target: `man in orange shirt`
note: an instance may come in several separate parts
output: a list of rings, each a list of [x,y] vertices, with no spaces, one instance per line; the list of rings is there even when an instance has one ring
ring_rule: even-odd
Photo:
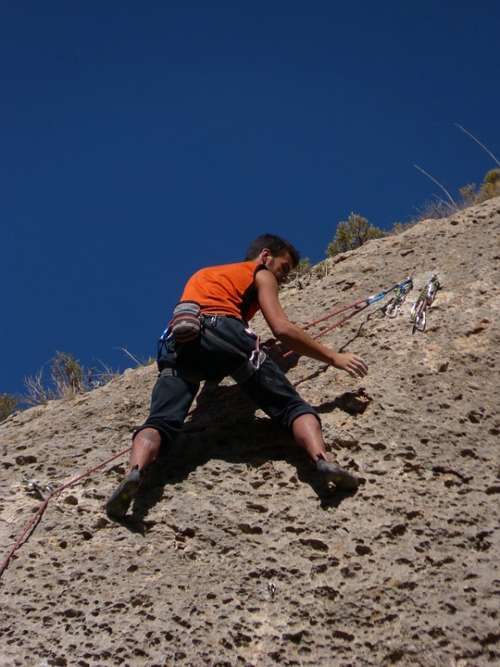
[[[188,280],[169,327],[160,340],[158,359],[159,377],[153,390],[150,415],[144,424],[134,433],[129,472],[107,502],[106,509],[109,516],[123,518],[140,487],[143,470],[157,459],[162,445],[172,441],[181,428],[202,380],[220,380],[226,376],[232,376],[247,395],[272,418],[291,431],[296,443],[305,450],[325,479],[344,489],[354,490],[359,481],[346,470],[328,461],[319,417],[315,409],[302,399],[275,362],[259,349],[257,336],[248,328],[248,322],[257,311],[261,311],[275,338],[297,353],[331,365],[356,377],[364,377],[368,370],[364,360],[351,353],[338,353],[311,338],[304,330],[290,322],[279,301],[279,286],[299,261],[299,254],[292,244],[274,235],[266,234],[257,238],[248,248],[246,261],[201,269]]]

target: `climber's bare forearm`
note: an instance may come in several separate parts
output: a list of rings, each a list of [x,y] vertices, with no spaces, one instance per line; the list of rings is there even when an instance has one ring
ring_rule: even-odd
[[[352,353],[342,353],[336,352],[316,341],[302,329],[290,322],[281,306],[278,295],[278,284],[276,278],[268,271],[260,271],[256,276],[255,281],[258,292],[259,303],[264,317],[275,337],[296,352],[333,366],[348,373],[353,377],[364,377],[368,369],[364,361]]]
[[[305,331],[288,321],[283,321],[277,329],[275,335],[281,341],[288,347],[296,352],[331,365],[340,370],[343,370],[355,378],[363,378],[369,370],[364,360],[352,353],[341,353],[333,351],[310,337]]]
[[[288,321],[282,324],[274,333],[277,339],[284,343],[286,347],[300,354],[330,365],[335,365],[335,359],[336,353],[322,344],[316,341],[302,329]]]

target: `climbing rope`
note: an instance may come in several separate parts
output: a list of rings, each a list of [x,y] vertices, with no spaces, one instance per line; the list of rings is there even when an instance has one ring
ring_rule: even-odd
[[[28,539],[40,521],[50,501],[63,491],[71,487],[81,480],[100,470],[113,461],[130,452],[131,446],[112,456],[96,466],[76,475],[52,491],[52,486],[41,487],[35,480],[28,484],[29,490],[35,490],[43,499],[38,509],[34,515],[26,524],[19,534],[13,545],[0,565],[0,579],[15,553]],[[318,334],[314,338],[320,338],[369,306],[381,300],[388,294],[394,291],[396,296],[408,293],[413,286],[411,278],[407,278],[406,280],[396,284],[389,288],[378,293],[350,304],[336,308],[322,317],[306,324],[302,328],[307,329],[344,312],[348,312],[348,314]],[[309,378],[304,378],[293,385],[297,386]],[[426,288],[427,298],[431,298],[431,292]],[[433,291],[431,304],[436,290]],[[285,357],[293,352],[287,352]],[[424,311],[424,323],[425,321],[425,309]],[[109,445],[111,441],[106,444]]]
[[[341,318],[319,333],[312,336],[315,341],[338,327],[373,304],[382,300],[390,293],[394,291],[402,301],[413,287],[413,280],[409,277],[404,280],[388,288],[368,297],[356,301],[350,304],[338,307],[319,318],[300,326],[302,329],[306,330],[338,315],[347,312],[347,315]],[[283,359],[295,353],[292,351],[284,353]]]
[[[381,310],[382,314],[390,318],[394,318],[398,316],[400,312],[407,295],[413,287],[413,281],[408,277],[408,281],[404,284],[399,285],[395,290],[394,295],[383,307]]]
[[[410,314],[410,322],[412,325],[412,335],[417,331],[425,331],[426,325],[426,314],[427,310],[432,304],[435,298],[437,292],[441,286],[437,274],[434,274],[421,291],[417,299],[413,305]]]
[[[44,499],[37,511],[20,532],[15,542],[5,558],[0,565],[0,578],[7,567],[15,552],[25,543],[40,521],[45,511],[50,500],[58,495],[64,490],[72,486],[82,479],[99,470],[114,460],[124,455],[130,451],[131,447],[119,452],[98,465],[72,478],[48,494]],[[111,441],[107,443],[109,445]]]

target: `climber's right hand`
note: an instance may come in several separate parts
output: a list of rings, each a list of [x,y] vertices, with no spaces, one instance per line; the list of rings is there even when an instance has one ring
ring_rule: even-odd
[[[353,377],[363,378],[368,373],[368,367],[363,359],[352,353],[333,353],[332,358],[331,365],[338,369],[342,370],[348,373]]]

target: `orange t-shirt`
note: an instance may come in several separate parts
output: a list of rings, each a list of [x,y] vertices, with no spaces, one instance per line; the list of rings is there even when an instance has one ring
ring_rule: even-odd
[[[236,263],[204,268],[196,272],[188,281],[182,294],[181,301],[195,301],[200,305],[203,313],[230,315],[248,322],[260,308],[257,299],[257,293],[254,281],[254,277],[258,270],[265,269],[264,265],[260,264],[254,260]]]

